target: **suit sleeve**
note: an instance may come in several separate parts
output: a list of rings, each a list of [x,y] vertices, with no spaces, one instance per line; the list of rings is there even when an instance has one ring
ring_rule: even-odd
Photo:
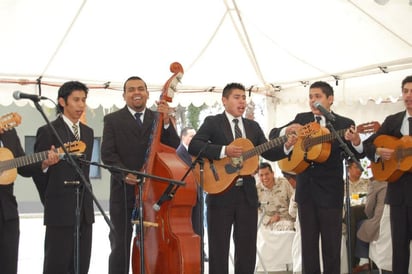
[[[170,122],[169,127],[166,129],[162,128],[161,141],[161,143],[165,144],[172,147],[176,149],[179,145],[180,143],[180,139],[178,135],[174,125]]]
[[[205,120],[191,141],[189,145],[189,150],[188,150],[191,155],[195,156],[202,152],[200,156],[205,157],[209,159],[216,160],[220,159],[220,153],[223,146],[222,142],[216,142],[217,139],[216,134],[220,131],[215,127],[216,121],[215,117],[208,116]]]
[[[126,168],[122,162],[120,156],[117,152],[116,143],[116,136],[115,132],[114,119],[110,116],[106,116],[104,119],[103,138],[101,148],[101,153],[102,161],[107,165],[118,166],[116,167]]]

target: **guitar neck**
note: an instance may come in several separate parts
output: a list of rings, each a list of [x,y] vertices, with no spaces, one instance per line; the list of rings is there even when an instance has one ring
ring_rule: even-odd
[[[287,140],[287,136],[285,135],[286,136],[279,137],[271,140],[267,142],[257,146],[243,153],[242,158],[243,156],[243,160],[245,160],[257,155],[259,155],[268,150],[274,148],[274,147],[283,145]]]
[[[336,135],[332,133],[329,133],[327,134],[311,138],[307,148],[315,145],[331,141],[335,139],[336,139]],[[341,129],[336,131],[337,135],[338,135],[341,137],[343,137],[347,129]]]
[[[412,155],[412,148],[398,148],[396,149],[395,150],[395,156],[397,160],[402,160]]]
[[[46,160],[48,157],[48,151],[44,151],[33,154],[19,157],[16,158],[3,161],[0,162],[0,170],[2,171],[21,167],[39,162]]]

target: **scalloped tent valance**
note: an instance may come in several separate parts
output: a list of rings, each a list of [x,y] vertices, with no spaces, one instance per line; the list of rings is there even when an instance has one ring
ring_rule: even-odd
[[[412,68],[412,28],[407,24],[412,16],[412,7],[409,0],[392,0],[382,7],[371,0],[360,1],[324,0],[255,1],[245,0],[219,0],[197,1],[185,0],[117,1],[81,0],[43,0],[39,1],[21,0],[5,0],[0,2],[0,29],[3,37],[0,46],[0,93],[24,88],[25,92],[37,93],[35,85],[21,86],[8,83],[35,82],[39,79],[44,82],[53,82],[58,85],[69,79],[74,79],[103,88],[91,91],[89,103],[91,107],[123,104],[121,96],[116,92],[126,78],[132,75],[139,75],[146,81],[152,91],[158,90],[170,76],[169,64],[179,60],[185,71],[177,101],[184,106],[190,102],[211,104],[220,98],[220,90],[228,82],[241,82],[253,92],[270,97],[278,97],[285,102],[302,101],[299,92],[314,80],[339,81],[338,89],[342,89],[342,97],[336,99],[347,102],[355,98],[365,103],[371,98],[377,102],[395,99],[396,95],[371,81],[369,77],[399,82]],[[11,102],[6,93],[3,105]],[[52,89],[43,87],[44,96]],[[358,85],[352,85],[352,79],[359,79]],[[376,92],[369,96],[371,90]]]

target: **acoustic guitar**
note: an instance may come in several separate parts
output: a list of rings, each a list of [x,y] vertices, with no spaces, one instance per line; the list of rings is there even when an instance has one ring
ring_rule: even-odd
[[[298,136],[298,139],[289,157],[279,160],[278,163],[280,169],[285,172],[298,174],[304,171],[309,166],[310,162],[316,162],[321,163],[325,161],[329,158],[331,150],[331,141],[337,138],[335,134],[331,133],[327,128],[321,127],[319,123],[315,122],[310,123],[305,125],[306,130],[302,131]],[[359,125],[357,128],[357,132],[362,133],[374,133],[381,125],[377,122],[369,122]],[[343,138],[347,129],[341,129],[336,131],[339,136]]]
[[[405,136],[398,138],[392,136],[386,135],[379,135],[374,141],[375,147],[380,148],[378,147],[394,149],[394,152],[392,156],[389,160],[385,160],[381,159],[377,162],[372,162],[371,167],[374,178],[380,181],[386,181],[391,183],[397,180],[402,176],[404,172],[412,172],[412,136]]]
[[[237,177],[254,174],[258,168],[259,162],[259,155],[266,151],[275,147],[283,145],[287,141],[288,137],[287,135],[273,139],[265,143],[259,145],[255,147],[249,139],[243,138],[237,138],[230,144],[242,147],[244,152],[242,154],[239,158],[226,157],[219,160],[210,160],[206,159],[204,163],[204,169],[203,173],[204,179],[204,189],[207,193],[214,194],[222,192],[228,188],[234,181]],[[298,132],[293,133],[297,135],[309,134],[313,129],[310,127],[302,127]],[[193,172],[198,183],[200,180],[200,168],[197,164]]]
[[[10,184],[16,180],[17,174],[17,168],[43,161],[48,158],[48,151],[44,151],[28,155],[15,158],[10,150],[4,147],[0,148],[0,185],[6,185]],[[85,142],[80,141],[76,141],[64,144],[65,148],[69,153],[74,155],[78,155],[84,152],[86,148]],[[65,154],[63,148],[56,148],[56,152],[59,154],[59,158],[62,159]]]
[[[257,171],[259,160],[259,155],[264,152],[270,149],[284,144],[287,140],[287,136],[281,136],[283,137],[276,138],[255,147],[249,139],[243,138],[237,138],[229,145],[234,145],[242,147],[244,151],[241,157],[237,158],[233,157],[226,157],[219,160],[211,160],[205,159],[204,166],[204,191],[211,194],[216,194],[224,191],[232,184],[237,177],[242,176],[250,175]],[[200,181],[200,168],[197,164],[193,172],[198,183]]]
[[[18,113],[12,112],[14,113],[9,113],[0,117],[0,128],[5,131],[9,130],[21,124],[21,117]]]

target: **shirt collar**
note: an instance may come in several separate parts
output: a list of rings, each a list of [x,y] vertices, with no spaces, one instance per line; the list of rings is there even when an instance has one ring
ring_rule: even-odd
[[[127,107],[129,111],[132,115],[134,117],[135,117],[135,113],[138,113],[138,112],[137,112],[128,106]],[[142,119],[143,119],[146,109],[145,107],[143,110],[144,111],[139,112],[140,113],[142,113]]]
[[[63,120],[69,127],[70,128],[72,128],[73,124],[77,124],[75,125],[79,126],[80,122],[79,120],[75,123],[72,122],[68,117],[63,114],[61,116]]]
[[[240,123],[242,123],[242,117],[235,117],[231,114],[226,111],[225,112],[226,116],[231,123],[235,118],[239,120]]]

